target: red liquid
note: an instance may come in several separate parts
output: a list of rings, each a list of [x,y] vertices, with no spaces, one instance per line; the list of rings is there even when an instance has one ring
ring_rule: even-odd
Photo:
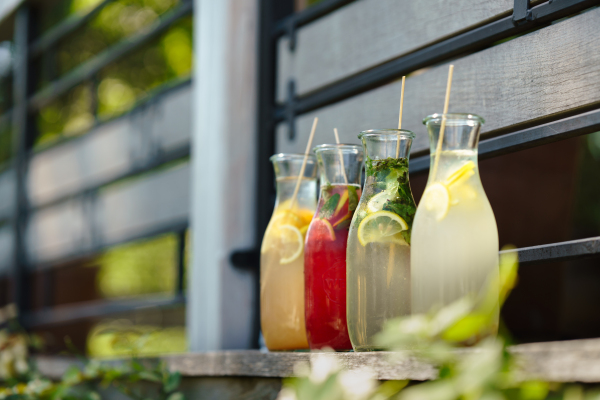
[[[306,238],[305,251],[305,313],[308,341],[311,349],[319,349],[327,346],[337,350],[351,350],[352,346],[348,334],[346,318],[346,251],[349,226],[361,192],[360,187],[352,186],[349,191],[347,185],[336,185],[323,187],[316,214],[309,227]],[[349,204],[353,206],[348,213]]]

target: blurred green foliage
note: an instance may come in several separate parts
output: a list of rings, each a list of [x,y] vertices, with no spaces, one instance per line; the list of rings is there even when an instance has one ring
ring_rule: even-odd
[[[178,243],[177,235],[170,233],[152,239],[139,241],[118,246],[110,249],[98,258],[97,263],[100,267],[97,277],[97,283],[100,293],[107,298],[116,298],[161,293],[175,293],[177,281]]]
[[[139,102],[151,96],[161,85],[189,77],[192,69],[192,17],[184,17],[160,36],[100,71],[94,82],[87,82],[76,87],[40,110],[36,118],[38,131],[35,146],[39,147],[50,144],[61,138],[83,134],[93,126],[97,119],[102,120],[116,117],[130,110]],[[56,50],[56,58],[49,54],[44,56],[38,89],[44,88],[52,81],[70,72],[122,40],[152,27],[164,13],[168,12],[179,4],[180,0],[115,0],[107,5],[86,25],[59,43]],[[64,0],[62,16],[74,13],[81,13],[98,4],[99,0]]]
[[[532,379],[524,379],[520,373],[523,363],[507,348],[507,341],[501,337],[488,336],[490,325],[494,324],[496,312],[516,284],[518,259],[515,251],[502,254],[499,281],[489,283],[489,288],[475,298],[466,297],[438,310],[433,310],[427,314],[406,316],[389,321],[378,336],[379,343],[385,348],[394,351],[389,355],[395,361],[407,361],[412,357],[436,366],[437,379],[422,382],[394,381],[378,382],[376,374],[366,367],[352,371],[345,370],[337,362],[337,358],[325,352],[313,358],[311,367],[305,364],[296,366],[295,373],[299,378],[286,379],[278,400],[380,400],[388,399],[409,400],[533,400],[552,399],[575,400],[600,400],[600,390],[584,390],[580,385],[564,385]],[[466,343],[474,344],[468,350],[463,347]]]
[[[171,353],[182,353],[187,351],[187,342],[185,326],[167,327],[161,327],[150,325],[134,325],[128,320],[121,319],[97,324],[88,335],[87,344],[89,357],[104,357],[127,356],[133,354],[137,356],[154,356]]]
[[[580,237],[597,236],[600,232],[600,185],[596,182],[600,182],[600,132],[596,132],[588,135],[582,140],[583,146],[580,153],[579,175],[577,184],[576,201],[574,208],[574,224],[577,230],[576,237]]]

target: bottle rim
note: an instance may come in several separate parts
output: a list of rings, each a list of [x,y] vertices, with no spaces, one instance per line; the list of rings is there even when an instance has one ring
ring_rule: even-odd
[[[278,153],[273,155],[268,159],[272,162],[279,161],[294,161],[298,160],[301,161],[303,160],[306,155],[307,157],[307,161],[316,162],[316,158],[315,155],[311,154],[307,154],[307,155],[299,153]]]
[[[403,129],[368,129],[370,130],[361,131],[358,137],[360,139],[374,137],[397,137],[407,139],[414,139],[416,136],[412,131]]]
[[[445,114],[439,113],[435,113],[428,116],[423,119],[423,124],[426,125],[432,121],[438,120],[445,116],[446,120],[456,121],[459,120],[475,121],[482,125],[485,123],[485,119],[478,115],[469,113],[449,113]]]
[[[322,144],[314,147],[313,152],[317,153],[323,151],[331,150],[338,151],[342,151],[355,153],[362,153],[363,148],[362,145],[341,143],[339,144]]]

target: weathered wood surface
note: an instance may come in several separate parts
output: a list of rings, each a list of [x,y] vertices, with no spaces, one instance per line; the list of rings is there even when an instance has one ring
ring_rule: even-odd
[[[77,192],[89,187],[106,183],[114,179],[151,163],[153,159],[160,155],[189,144],[191,128],[191,84],[184,84],[139,107],[129,114],[95,128],[83,136],[40,152],[34,155],[30,161],[27,185],[29,199],[32,205],[37,206]]]
[[[469,112],[479,114],[487,120],[483,128],[484,135],[500,129],[512,129],[522,125],[559,117],[569,112],[600,103],[600,10],[596,8],[550,26],[452,62],[455,66],[449,112]],[[394,82],[335,104],[307,113],[297,119],[296,141],[289,141],[286,124],[282,123],[277,127],[277,152],[303,152],[313,118],[318,115],[320,123],[313,144],[333,142],[332,129],[337,126],[343,142],[358,143],[357,134],[364,129],[396,127],[401,83]],[[413,130],[417,136],[413,145],[413,153],[428,150],[428,138],[422,120],[426,115],[442,111],[448,68],[447,63],[407,78],[402,128]]]
[[[278,45],[278,101],[285,101],[288,80],[294,78],[296,85],[296,90],[302,95],[336,81],[462,32],[466,30],[506,15],[512,12],[513,0],[470,0],[466,1],[428,0],[413,1],[409,0],[364,0],[354,2],[298,30],[296,48],[292,53],[289,48],[289,40],[286,35],[280,39]]]
[[[133,239],[141,235],[175,225],[182,225],[187,222],[189,214],[189,164],[185,163],[129,181],[112,185],[91,196],[69,200],[44,208],[31,214],[26,233],[27,253],[31,263],[42,263],[72,256],[118,242]]]
[[[199,353],[165,356],[164,359],[172,370],[181,372],[185,377],[268,377],[277,378],[294,376],[294,366],[302,362],[306,363],[319,354],[306,352],[264,352],[249,350],[226,351],[207,353]],[[580,340],[524,344],[511,347],[511,351],[519,356],[522,369],[521,379],[540,379],[557,382],[584,382],[595,383],[600,382],[600,339]],[[392,353],[386,352],[360,353],[346,352],[334,354],[341,366],[351,369],[370,368],[380,380],[397,379],[426,380],[436,377],[436,371],[434,367],[410,357],[390,359]],[[41,357],[38,360],[38,366],[43,374],[52,377],[60,377],[71,363],[69,359]],[[471,351],[466,348],[463,352]]]

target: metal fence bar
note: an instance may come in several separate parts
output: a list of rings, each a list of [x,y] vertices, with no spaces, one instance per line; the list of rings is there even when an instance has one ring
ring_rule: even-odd
[[[597,0],[562,0],[542,4],[533,8],[525,22],[517,25],[513,20],[512,15],[427,47],[345,79],[322,89],[312,94],[297,98],[291,105],[294,109],[294,115],[302,114],[325,106],[374,88],[421,68],[429,66],[455,56],[484,48],[499,40],[524,32],[533,28],[578,12],[587,8],[597,5]],[[275,110],[274,118],[276,122],[285,120],[290,105],[286,103]]]
[[[499,254],[517,252],[520,264],[525,266],[552,262],[566,261],[589,258],[600,256],[600,237],[595,237],[584,239],[522,248],[518,249],[501,251]]]
[[[179,295],[171,297],[160,297],[156,296],[137,299],[117,301],[111,301],[107,300],[90,302],[82,304],[59,306],[28,313],[24,315],[22,323],[27,328],[33,328],[50,325],[55,325],[69,323],[92,318],[98,318],[128,312],[159,307],[170,307],[185,304],[186,300],[185,297]]]
[[[50,30],[31,44],[29,58],[35,58],[40,56],[44,51],[57,44],[60,40],[82,27],[94,17],[108,4],[115,0],[103,0],[85,15],[75,15],[71,16],[61,23]]]
[[[28,286],[26,276],[27,257],[26,252],[25,233],[27,221],[27,197],[25,184],[27,165],[28,136],[30,129],[30,120],[27,109],[27,99],[30,81],[30,73],[28,59],[28,49],[30,37],[31,25],[30,11],[27,5],[22,5],[17,11],[14,30],[14,39],[16,51],[14,56],[13,91],[14,104],[13,109],[14,161],[14,168],[16,173],[15,204],[14,214],[12,219],[14,234],[13,290],[13,300],[20,312],[27,310],[28,306]]]
[[[479,159],[486,159],[566,139],[595,132],[600,130],[600,109],[591,111],[537,126],[521,130],[508,134],[484,140],[479,143]],[[417,157],[410,161],[410,173],[416,173],[424,172],[429,169],[430,161],[429,155]]]
[[[191,2],[184,2],[176,9],[164,16],[152,27],[138,34],[127,38],[105,50],[92,59],[77,67],[73,71],[56,81],[52,83],[46,88],[33,95],[29,100],[29,110],[32,111],[38,110],[69,90],[87,80],[92,78],[105,67],[130,53],[164,32],[180,19],[193,11],[193,6]]]

